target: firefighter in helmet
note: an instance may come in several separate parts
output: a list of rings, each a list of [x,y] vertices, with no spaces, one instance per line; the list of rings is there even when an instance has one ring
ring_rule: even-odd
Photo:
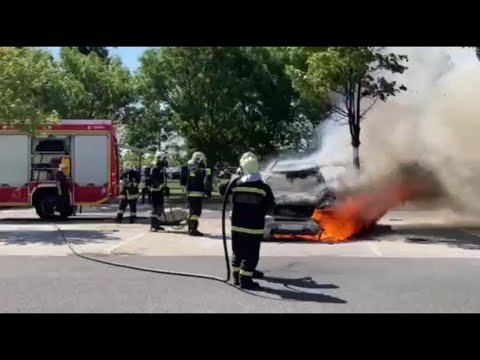
[[[263,273],[255,270],[259,262],[260,250],[260,245],[263,238],[266,213],[274,208],[275,200],[271,188],[261,178],[259,162],[256,156],[252,153],[245,153],[240,160],[240,166],[241,176],[232,180],[228,193],[224,196],[232,195],[232,213],[231,217],[232,231],[232,266],[234,283],[245,289],[256,289],[261,288],[259,284],[253,281],[253,278],[259,278],[263,277]]]
[[[211,169],[207,169],[207,157],[201,152],[194,152],[191,159],[188,162],[188,179],[186,188],[190,211],[188,222],[188,233],[192,236],[204,236],[198,229],[199,221],[202,211],[202,203],[204,197],[210,198],[212,190]]]
[[[120,180],[120,199],[119,208],[117,212],[117,222],[121,223],[127,206],[129,207],[130,217],[129,216],[130,223],[134,223],[135,219],[136,219],[137,201],[139,197],[139,189],[140,177],[137,171],[136,171],[130,166],[125,166],[121,175]]]
[[[164,213],[164,197],[169,195],[169,189],[167,186],[167,174],[166,169],[169,165],[168,160],[168,155],[164,152],[156,152],[150,175],[151,186],[150,191],[151,195],[152,211],[150,216],[151,222],[151,231],[156,232],[160,230],[164,230],[164,228],[160,226],[160,221],[161,217]]]

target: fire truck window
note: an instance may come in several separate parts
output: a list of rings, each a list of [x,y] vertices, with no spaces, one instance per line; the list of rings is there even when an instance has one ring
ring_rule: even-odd
[[[57,135],[55,136],[50,136],[47,138],[34,138],[32,145],[33,151],[40,153],[45,152],[61,154],[69,155],[71,146],[71,137],[68,135]]]
[[[62,140],[56,140],[48,139],[46,140],[41,140],[37,146],[36,145],[35,151],[40,152],[65,152],[65,148],[64,141]]]

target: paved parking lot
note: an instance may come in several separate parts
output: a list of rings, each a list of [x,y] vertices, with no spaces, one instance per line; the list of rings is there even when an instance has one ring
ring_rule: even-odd
[[[225,276],[219,208],[205,209],[199,228],[207,235],[203,238],[190,238],[183,230],[164,233],[149,233],[148,206],[140,206],[138,224],[117,224],[112,220],[115,214],[115,204],[86,210],[84,214],[65,222],[51,223],[40,221],[32,210],[0,210],[0,312],[278,312],[480,312],[480,297],[476,287],[480,269],[480,229],[475,220],[457,216],[449,212],[392,211],[384,217],[376,231],[352,242],[334,244],[299,242],[263,242],[260,267],[268,276],[260,282],[264,289],[258,292],[245,292],[219,282],[162,275],[108,266],[75,257],[63,241],[58,226],[78,252],[131,265]]]
[[[221,227],[221,212],[217,210],[204,209],[200,223],[200,230],[206,234],[204,238],[192,238],[186,234],[186,228],[179,230],[167,228],[168,232],[149,233],[149,205],[140,206],[138,223],[130,224],[125,219],[123,224],[118,224],[113,221],[117,205],[111,204],[85,210],[82,214],[64,222],[48,223],[39,220],[32,209],[0,211],[0,255],[17,255],[42,256],[67,255],[71,253],[65,245],[59,232],[56,228],[57,225],[79,252],[103,255],[112,254],[154,256],[214,256],[223,254]],[[262,256],[323,256],[384,257],[462,257],[475,258],[480,257],[480,227],[475,224],[475,219],[462,218],[450,212],[404,211],[392,211],[381,220],[378,230],[355,241],[333,244],[305,242],[267,242],[262,245]],[[227,234],[229,238],[229,221],[227,221]]]

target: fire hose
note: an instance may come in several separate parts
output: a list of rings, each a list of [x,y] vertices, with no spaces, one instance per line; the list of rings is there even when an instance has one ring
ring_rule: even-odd
[[[231,271],[229,259],[227,241],[225,227],[225,217],[227,202],[227,194],[233,182],[230,182],[226,190],[223,198],[222,213],[222,231],[224,254],[227,273],[226,278],[222,278],[210,275],[176,271],[143,267],[116,262],[104,260],[79,253],[74,248],[62,229],[57,225],[51,222],[51,224],[59,233],[63,241],[68,247],[73,254],[80,258],[91,261],[107,265],[130,269],[147,272],[169,275],[206,279],[218,281],[226,283],[229,285],[234,286],[228,283],[231,277]]]

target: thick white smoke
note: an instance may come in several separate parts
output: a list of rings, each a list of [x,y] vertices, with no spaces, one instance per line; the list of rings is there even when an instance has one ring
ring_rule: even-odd
[[[360,156],[362,169],[362,178],[351,176],[352,152],[350,135],[347,126],[340,126],[332,121],[328,121],[319,128],[322,135],[322,146],[310,159],[320,165],[336,162],[344,162],[348,168],[328,167],[323,169],[327,179],[337,186],[373,181],[396,170],[400,164],[418,162],[434,172],[448,195],[464,206],[480,211],[480,146],[478,140],[480,133],[480,64],[473,49],[455,48],[391,48],[387,51],[409,56],[408,69],[403,75],[396,75],[397,81],[407,86],[408,90],[385,102],[378,102],[362,122]]]

